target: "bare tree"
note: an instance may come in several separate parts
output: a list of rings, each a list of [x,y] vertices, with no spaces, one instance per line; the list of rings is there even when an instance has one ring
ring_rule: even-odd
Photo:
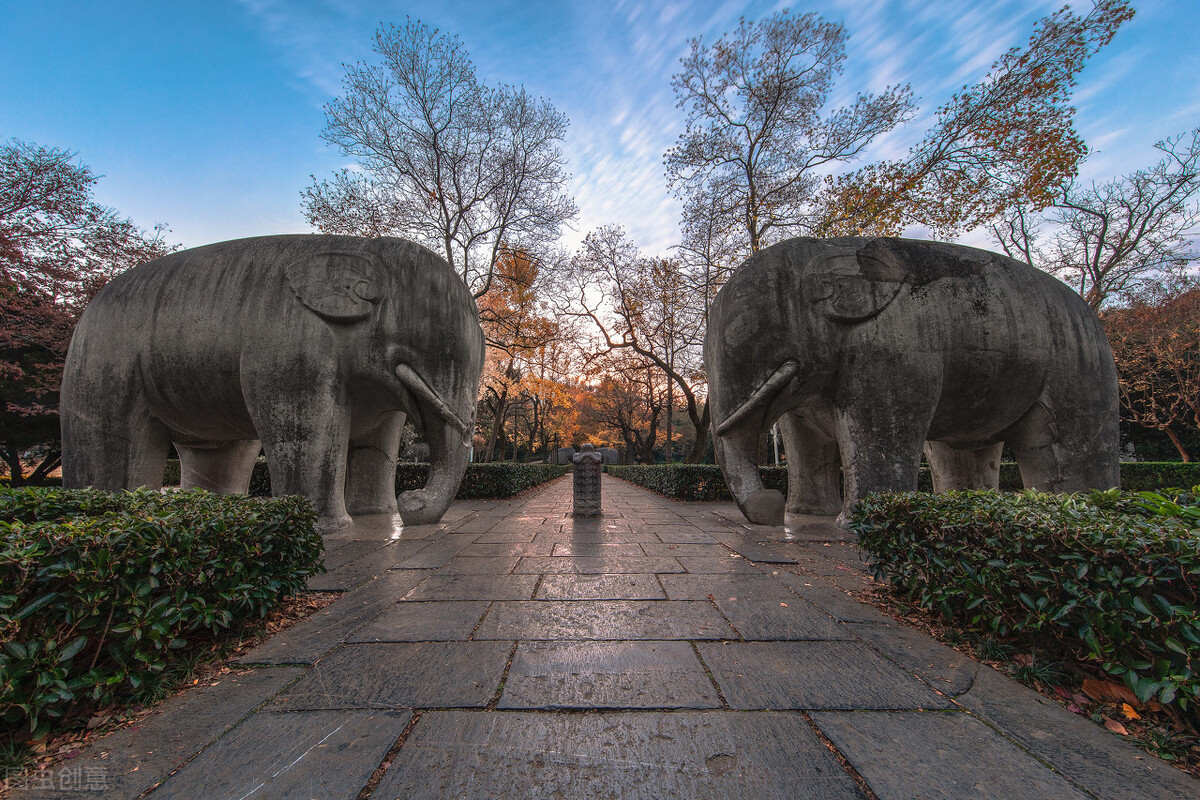
[[[669,183],[690,205],[702,207],[717,203],[717,216],[736,221],[743,258],[776,239],[811,228],[811,200],[821,183],[821,167],[855,159],[873,139],[912,116],[913,98],[908,86],[891,86],[878,95],[860,93],[851,105],[824,113],[828,98],[845,59],[846,30],[811,13],[793,16],[786,10],[758,23],[741,20],[737,29],[709,44],[696,37],[672,82],[680,107],[687,110],[686,130],[664,157]]]
[[[992,227],[992,234],[1007,253],[1056,274],[1075,287],[1095,310],[1115,296],[1127,299],[1143,291],[1145,284],[1184,274],[1189,266],[1200,258],[1194,239],[1200,219],[1200,128],[1155,144],[1166,156],[1151,167],[1107,182],[1084,185],[1073,181],[1063,186],[1047,210],[1039,216],[1020,205]]]
[[[326,105],[327,126],[322,137],[358,163],[303,191],[304,210],[309,221],[324,232],[407,236],[439,250],[479,298],[490,289],[499,259],[508,251],[536,252],[558,237],[561,226],[576,215],[575,203],[564,193],[567,177],[560,147],[569,121],[547,101],[530,96],[523,88],[482,85],[460,40],[411,19],[401,28],[381,26],[374,39],[378,62],[347,66],[343,96]]]

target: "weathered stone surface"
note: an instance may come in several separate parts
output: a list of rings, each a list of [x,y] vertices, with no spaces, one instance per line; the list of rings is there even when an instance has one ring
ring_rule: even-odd
[[[861,643],[846,641],[784,642],[698,644],[699,654],[711,671],[731,707],[737,709],[885,709],[946,708],[950,703]]]
[[[413,716],[410,711],[312,711],[286,714],[260,713],[253,715],[170,778],[152,794],[156,798],[191,800],[198,798],[354,798]]]
[[[499,704],[502,709],[569,708],[717,708],[721,706],[717,694],[690,645],[685,642],[596,642],[555,641],[551,642],[523,642],[518,645]]]
[[[731,551],[725,546],[714,543],[665,543],[653,544],[649,543],[640,545],[644,553],[649,556],[660,556],[678,558],[683,557],[725,559],[730,557]]]
[[[759,573],[755,575],[707,574],[699,575],[662,575],[660,579],[670,600],[703,600],[707,599],[722,600],[740,598],[744,600],[775,604],[796,599],[794,594],[767,575]]]
[[[763,574],[754,565],[739,555],[728,553],[720,558],[682,556],[677,559],[679,563],[688,573],[697,574],[729,574],[753,576]]]
[[[122,728],[97,741],[65,765],[85,776],[92,775],[103,787],[102,796],[114,800],[133,800],[159,782],[261,704],[268,700],[303,672],[297,668],[263,668],[222,675],[215,685],[198,686],[166,699],[154,714],[130,726]],[[61,785],[52,790],[16,789],[12,796],[21,800],[64,800],[68,798],[97,798],[98,792],[62,790]],[[77,782],[73,788],[83,789]]]
[[[338,645],[346,641],[359,627],[373,619],[429,576],[427,571],[392,570],[345,594],[325,609],[272,637],[240,658],[242,664],[311,664]]]
[[[509,642],[473,642],[391,643],[346,645],[323,659],[270,705],[269,710],[284,711],[303,709],[458,707],[482,707],[491,699],[499,685],[511,647]]]
[[[601,556],[605,557],[618,556],[646,556],[642,546],[636,543],[615,543],[590,539],[577,539],[556,542],[550,555],[555,556]]]
[[[711,604],[705,602],[671,601],[579,601],[496,602],[476,631],[475,639],[528,640],[574,639],[579,640],[692,640],[729,638],[733,632]]]
[[[712,534],[713,539],[728,547],[748,560],[764,563],[781,564],[788,564],[795,563],[791,557],[759,544],[753,536],[745,534],[719,533]]]
[[[968,657],[920,632],[902,625],[887,626],[866,624],[848,626],[858,636],[881,652],[921,678],[938,690],[953,697],[969,690],[974,683],[979,664]]]
[[[813,713],[817,725],[837,746],[881,800],[910,800],[916,798],[955,800],[974,798],[981,800],[1083,800],[1086,796],[1065,780],[972,716],[961,712],[900,712]]]
[[[889,624],[894,623],[893,619],[883,614],[871,605],[856,600],[831,581],[812,576],[801,576],[780,570],[774,577],[793,591],[842,622]]]
[[[447,534],[435,540],[412,556],[399,562],[395,567],[405,569],[437,569],[442,567],[449,561],[471,545],[479,536],[472,534]]]
[[[801,598],[794,597],[776,602],[764,602],[760,599],[744,596],[716,597],[715,604],[744,640],[784,641],[852,639],[853,634],[823,611]]]
[[[592,517],[601,515],[601,482],[603,455],[595,451],[593,446],[589,443],[582,446],[582,451],[572,457],[574,464],[573,488],[573,517]]]
[[[666,525],[662,526],[647,526],[647,530],[653,533],[657,541],[670,544],[698,544],[702,545],[715,543],[711,533],[699,529],[692,526]]]
[[[420,245],[390,237],[291,235],[236,240],[173,253],[118,275],[91,300],[77,326],[65,364],[61,396],[64,486],[114,489],[160,486],[170,442],[179,451],[184,488],[198,486],[221,492],[246,492],[255,457],[265,450],[275,495],[303,494],[320,512],[322,529],[332,530],[350,523],[350,515],[399,512],[411,524],[434,522],[445,512],[466,469],[468,453],[464,440],[473,420],[482,365],[483,337],[471,293],[447,262]],[[432,465],[427,487],[395,497],[394,479],[401,429],[409,413],[425,419]]]
[[[544,577],[536,595],[538,600],[604,600],[608,599],[645,600],[666,599],[665,593],[654,575],[633,574],[599,575],[551,574]]]
[[[958,245],[884,237],[844,237],[832,239],[794,238],[764,249],[746,261],[722,288],[711,306],[704,354],[716,455],[739,508],[751,522],[783,526],[786,512],[832,514],[874,491],[915,491],[923,444],[940,488],[996,488],[1000,448],[1006,439],[1026,478],[1037,488],[1056,492],[1119,485],[1116,373],[1107,341],[1096,315],[1077,293],[1046,273],[997,254]],[[789,498],[763,487],[756,460],[759,435],[778,420],[789,456]],[[792,408],[776,420],[770,409]],[[838,487],[844,466],[844,504]]]
[[[358,630],[348,641],[353,643],[382,642],[465,641],[470,635],[489,605],[489,601],[435,601],[431,602],[409,602],[397,603],[387,608],[373,621]]]
[[[482,575],[509,574],[517,564],[521,557],[517,556],[489,557],[473,557],[457,555],[439,569],[439,575]]]
[[[514,570],[516,574],[530,573],[547,574],[606,574],[629,573],[681,573],[685,570],[676,559],[665,557],[633,556],[553,556],[549,557],[523,557]]]
[[[480,540],[461,551],[459,555],[463,557],[496,558],[532,556],[551,556],[556,545],[555,540],[545,539],[540,541],[501,543],[480,543]]]
[[[403,597],[403,601],[480,600],[531,600],[538,579],[537,575],[464,575],[460,574],[446,576],[434,574]]]
[[[1105,730],[984,665],[978,665],[975,680],[970,690],[957,698],[959,703],[1002,731],[1039,758],[1044,760],[1077,785],[1105,800],[1139,800],[1143,798],[1182,798],[1200,795],[1200,783],[1166,763],[1150,756]]]
[[[587,798],[591,800],[663,800],[671,797],[692,800],[840,800],[861,797],[851,779],[798,715],[715,712],[682,712],[662,715],[643,712],[576,715],[555,715],[515,712],[496,713],[432,712],[423,716],[372,797],[436,800],[443,798]]]
[[[348,590],[395,567],[427,546],[426,542],[419,540],[390,543],[342,564],[335,568],[330,568],[327,562],[328,572],[313,576],[306,582],[310,591]]]

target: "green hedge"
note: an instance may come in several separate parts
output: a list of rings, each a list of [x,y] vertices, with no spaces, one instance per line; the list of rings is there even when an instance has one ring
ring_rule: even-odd
[[[1049,636],[1128,684],[1144,702],[1152,697],[1187,708],[1200,700],[1200,525],[1199,488],[1173,497],[1115,490],[1067,495],[1037,493],[953,492],[942,495],[907,493],[873,495],[856,504],[849,523],[868,554],[877,579],[885,579],[923,608],[969,626],[1007,635]]]
[[[507,497],[560,476],[569,471],[567,467],[535,463],[526,464],[507,462],[469,464],[456,496],[459,499],[499,498]],[[405,462],[398,465],[396,480],[396,493],[423,487],[427,479],[429,463]],[[254,468],[250,483],[250,495],[254,497],[271,497],[271,483],[266,461],[260,458]],[[170,461],[168,466],[164,483],[177,485],[179,481],[179,461]]]
[[[0,489],[0,710],[4,725],[38,724],[62,715],[73,703],[88,699],[103,702],[120,700],[163,671],[191,642],[202,642],[240,620],[264,615],[283,596],[303,589],[309,576],[322,570],[322,538],[314,532],[315,513],[304,498],[261,500],[202,492],[108,492],[43,488]]]
[[[672,498],[689,501],[732,501],[717,465],[672,464],[668,465],[606,466],[609,473]],[[1129,462],[1121,464],[1122,486],[1127,491],[1152,491],[1164,488],[1185,487],[1200,484],[1200,463],[1158,462]],[[1001,464],[999,487],[1001,491],[1020,491],[1023,487],[1017,464],[1006,462]],[[787,492],[786,467],[760,466],[765,488]],[[932,481],[928,467],[920,467],[917,491],[932,492]]]

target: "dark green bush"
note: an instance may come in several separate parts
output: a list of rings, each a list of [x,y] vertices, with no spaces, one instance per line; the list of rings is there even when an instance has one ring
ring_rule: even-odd
[[[479,499],[508,497],[562,475],[568,471],[568,467],[536,463],[493,462],[469,464],[456,496],[459,499]],[[401,463],[397,472],[396,487],[397,493],[422,487],[426,481],[429,467],[428,463]]]
[[[715,465],[699,464],[671,464],[667,465],[611,465],[604,467],[608,473],[671,498],[688,501],[728,501],[732,500],[719,467]],[[787,488],[787,476],[786,467],[759,467],[765,488],[778,490],[786,494]]]
[[[1067,495],[1037,493],[953,492],[942,495],[907,493],[873,495],[857,503],[849,520],[879,579],[886,580],[921,607],[969,626],[1007,635],[1049,636],[1128,684],[1144,702],[1152,697],[1187,708],[1200,702],[1200,528],[1200,510],[1194,492],[1170,496],[1112,491]]]
[[[666,465],[606,466],[606,472],[675,499],[690,501],[728,501],[732,499],[726,488],[719,467],[715,465],[670,464]],[[1122,485],[1126,491],[1152,491],[1164,488],[1193,486],[1200,482],[1200,464],[1167,462],[1129,462],[1121,464]],[[1016,463],[1001,463],[999,486],[1000,491],[1019,491],[1024,487]],[[787,493],[786,467],[763,466],[759,468],[765,487]],[[932,492],[932,480],[928,467],[922,466],[919,471],[917,491]]]
[[[456,497],[462,499],[502,498],[513,495],[566,473],[569,468],[538,463],[523,464],[508,462],[474,463],[469,465]],[[423,487],[427,479],[429,463],[405,462],[398,465],[396,480],[396,493]],[[251,497],[271,497],[271,486],[269,472],[265,459],[259,459],[255,466],[250,480],[249,493]],[[167,478],[173,477],[177,485],[179,478],[178,464],[176,460],[174,472],[168,464]]]
[[[308,576],[322,570],[322,539],[314,532],[315,514],[306,499],[295,497],[261,500],[196,491],[107,493],[93,490],[0,489],[0,716],[7,727],[27,723],[35,727],[63,714],[75,701],[118,701],[161,672],[188,644],[202,641],[244,619],[263,616],[280,597],[304,589]]]

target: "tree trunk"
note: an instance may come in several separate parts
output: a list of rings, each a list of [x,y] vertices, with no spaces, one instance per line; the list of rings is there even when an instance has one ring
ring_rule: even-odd
[[[0,456],[8,467],[10,475],[10,486],[21,486],[25,484],[25,481],[19,453],[15,448],[9,447],[4,447]]]
[[[703,411],[698,420],[693,418],[696,434],[692,449],[687,458],[687,464],[697,464],[701,462],[707,449],[707,445],[711,438],[710,423],[710,410],[708,401],[706,400],[703,407]],[[688,416],[693,416],[690,408]]]
[[[1184,447],[1181,441],[1175,433],[1168,427],[1162,429],[1166,434],[1179,453],[1183,462],[1188,463],[1192,462],[1190,456]]]

